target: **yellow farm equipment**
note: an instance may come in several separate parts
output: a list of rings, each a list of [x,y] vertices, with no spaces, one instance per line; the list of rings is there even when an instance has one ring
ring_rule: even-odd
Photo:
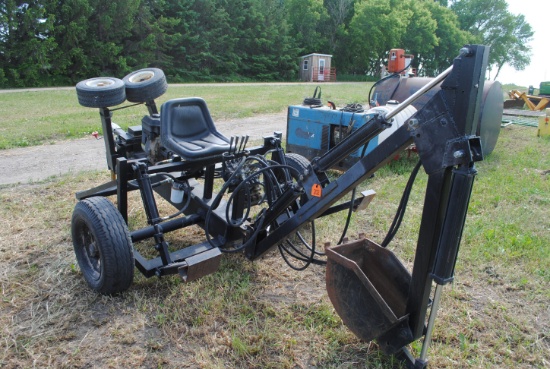
[[[523,101],[528,108],[533,111],[541,111],[546,108],[550,101],[550,96],[542,96],[528,95],[524,92],[521,92],[517,90],[512,90],[508,92],[508,94],[510,99],[514,101],[519,101],[523,100]]]

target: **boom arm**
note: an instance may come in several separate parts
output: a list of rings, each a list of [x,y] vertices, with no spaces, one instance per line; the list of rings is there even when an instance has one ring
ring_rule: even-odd
[[[311,188],[322,183],[323,171],[330,167],[330,163],[340,160],[356,149],[356,145],[351,145],[345,140],[321,157],[314,161],[312,170],[304,174],[302,185],[309,200],[287,221],[262,240],[247,249],[247,256],[252,259],[257,258],[273,246],[286,235],[292,233],[304,224],[318,217],[333,204],[380,168],[414,141],[425,169],[429,175],[440,175],[456,165],[469,165],[475,161],[482,160],[479,138],[472,135],[479,119],[479,108],[489,48],[485,46],[471,45],[464,48],[460,55],[454,61],[452,72],[445,78],[441,90],[405,124],[336,180],[323,187],[321,197],[310,196]],[[379,116],[363,126],[366,132],[376,125],[380,126],[384,118]],[[365,132],[357,131],[349,135],[349,140],[360,139],[363,144],[370,137],[359,137]]]
[[[474,161],[483,160],[480,138],[475,135],[480,116],[480,108],[489,48],[485,46],[469,45],[463,48],[450,69],[436,80],[443,81],[440,89],[428,103],[395,132],[333,182],[324,184],[323,171],[369,140],[373,132],[377,132],[384,124],[384,117],[378,116],[365,125],[363,131],[356,131],[345,140],[321,157],[314,160],[311,168],[305,173],[301,184],[308,199],[291,217],[256,243],[247,247],[246,254],[251,260],[257,258],[304,224],[322,215],[327,209],[414,141],[424,168],[429,177],[427,187],[415,258],[406,300],[402,302],[406,307],[405,315],[407,323],[391,327],[377,337],[384,336],[379,345],[389,353],[399,351],[402,347],[425,334],[425,320],[430,301],[432,280],[441,285],[451,282],[475,175]],[[310,195],[312,188],[324,185],[321,197]],[[436,304],[435,300],[431,313],[435,320]],[[413,102],[409,99],[400,105],[404,107]],[[426,348],[430,338],[427,332],[425,344]],[[278,215],[273,213],[269,219],[275,219]],[[425,361],[422,356],[415,365]],[[269,211],[276,208],[281,209],[275,205]],[[347,316],[342,316],[345,323]]]

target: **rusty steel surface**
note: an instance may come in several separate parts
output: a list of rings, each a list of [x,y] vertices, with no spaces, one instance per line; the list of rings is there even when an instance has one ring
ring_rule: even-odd
[[[387,336],[387,332],[398,333],[390,335],[390,340],[399,340],[398,344],[385,340],[379,344],[382,348],[387,347],[387,351],[392,351],[390,347],[401,347],[412,341],[412,336],[408,331],[407,323],[406,305],[411,275],[392,252],[367,239],[362,239],[326,249],[327,257],[326,284],[329,297],[335,309],[345,324],[356,336],[365,341],[376,339]]]

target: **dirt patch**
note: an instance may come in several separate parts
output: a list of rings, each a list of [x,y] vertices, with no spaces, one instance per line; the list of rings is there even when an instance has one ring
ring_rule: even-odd
[[[0,151],[0,185],[24,183],[31,181],[40,181],[50,177],[72,172],[76,173],[86,170],[99,170],[106,169],[105,150],[104,141],[91,136],[87,138],[68,141],[61,141],[46,145],[13,149]],[[216,122],[218,130],[228,137],[239,135],[249,135],[251,141],[258,141],[264,136],[271,134],[275,131],[286,132],[286,111],[275,114],[261,115],[248,118],[227,120]]]

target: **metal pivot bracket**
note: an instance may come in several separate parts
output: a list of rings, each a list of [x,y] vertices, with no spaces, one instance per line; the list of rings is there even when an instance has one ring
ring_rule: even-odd
[[[437,93],[430,101],[431,109],[420,110],[408,123],[409,130],[417,148],[420,157],[424,168],[427,174],[431,174],[440,170],[448,166],[446,156],[448,148],[448,143],[461,137],[458,129],[449,111],[446,103],[441,93]]]
[[[416,145],[420,157],[427,174],[431,174],[445,168],[461,165],[467,165],[471,163],[483,160],[482,146],[480,137],[471,135],[472,136],[461,135],[458,130],[453,119],[446,110],[445,103],[439,94],[433,97],[433,104],[436,110],[430,110],[426,115],[422,111],[409,121],[409,129]]]
[[[443,167],[449,167],[461,165],[468,165],[471,163],[483,160],[483,156],[480,137],[476,136],[465,136],[447,141],[446,147],[443,159]]]

